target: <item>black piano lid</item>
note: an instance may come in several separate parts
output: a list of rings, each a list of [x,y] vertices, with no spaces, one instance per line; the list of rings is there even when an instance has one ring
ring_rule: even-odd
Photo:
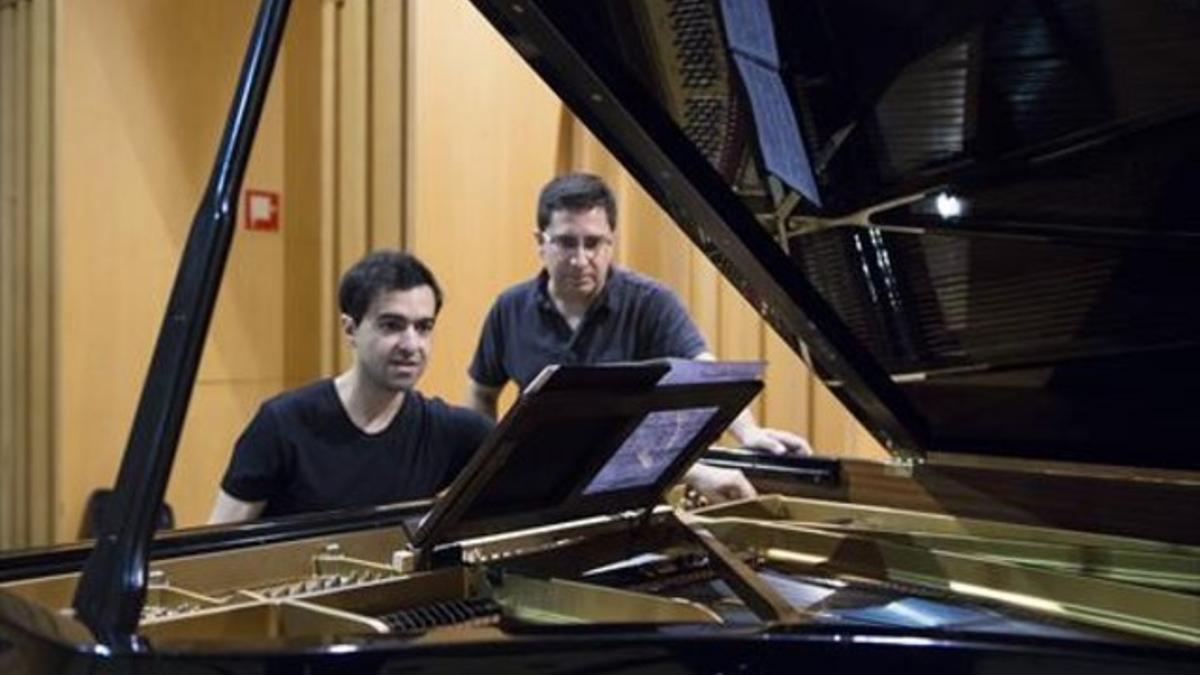
[[[881,441],[898,454],[940,452],[1189,470],[1200,468],[1195,439],[1200,435],[1200,319],[1193,296],[1200,288],[1200,217],[1191,202],[1200,191],[1200,3],[1175,0],[810,0],[472,0],[786,340]]]

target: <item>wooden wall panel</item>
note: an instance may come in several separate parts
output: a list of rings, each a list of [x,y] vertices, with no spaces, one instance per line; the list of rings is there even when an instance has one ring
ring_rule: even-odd
[[[321,282],[316,291],[320,298],[312,303],[319,325],[320,375],[332,375],[349,367],[352,359],[340,332],[336,296],[337,285],[342,273],[368,252],[383,248],[397,248],[403,246],[404,158],[406,65],[404,37],[408,4],[400,0],[353,0],[345,3],[326,0],[320,12],[322,53],[315,63],[311,54],[305,57],[313,68],[302,76],[320,75],[321,143],[315,159],[326,167],[316,188],[323,203],[318,252]],[[288,275],[303,273],[297,268]]]
[[[320,55],[318,72],[321,82],[319,90],[321,115],[319,122],[319,150],[321,215],[318,227],[319,237],[319,269],[321,284],[316,295],[310,300],[324,321],[318,334],[319,338],[321,375],[330,375],[340,370],[342,342],[336,321],[328,318],[337,314],[337,302],[330,294],[330,289],[335,288],[341,271],[338,260],[338,214],[339,164],[336,158],[340,150],[338,142],[339,108],[341,104],[338,94],[338,15],[342,3],[327,0],[322,2],[320,8]]]
[[[51,0],[23,0],[0,5],[0,548],[49,543],[53,503],[51,426],[53,417],[49,383],[53,356],[50,317],[52,259],[49,250],[53,224],[51,185],[53,174],[53,132],[51,71],[53,55]]]
[[[335,196],[336,211],[335,242],[337,270],[345,270],[370,249],[372,243],[369,229],[370,205],[370,71],[370,47],[369,2],[360,0],[338,4],[336,16],[336,59],[337,77],[334,93],[336,104],[336,131],[337,145],[333,159],[336,173]],[[338,371],[350,366],[349,353],[343,348],[338,353]]]
[[[705,256],[688,241],[685,241],[687,248],[690,273],[689,292],[687,296],[687,305],[693,319],[717,356],[721,357],[721,353],[716,351],[716,341],[720,334],[720,296],[719,289],[723,279],[720,273]]]
[[[88,494],[113,482],[186,233],[208,178],[256,8],[238,0],[181,0],[169,3],[131,0],[120,3],[60,3],[57,100],[61,157],[57,179],[59,237],[55,237],[56,287],[55,323],[61,339],[60,364],[54,382],[58,408],[55,534],[62,541],[76,536]],[[283,386],[283,241],[288,225],[279,233],[247,232],[239,224],[199,374],[197,401],[213,397],[241,401],[243,388],[254,385],[273,392]],[[209,510],[224,458],[254,408],[212,404],[194,407],[188,416],[168,496],[182,525],[199,523]],[[246,187],[283,191],[283,130],[281,106],[284,76],[274,81],[245,181]]]
[[[815,378],[803,360],[796,355],[770,327],[763,325],[763,358],[767,364],[764,392],[760,395],[762,420],[774,427],[795,430],[803,430],[810,435],[813,427],[812,394]]]
[[[752,360],[764,358],[762,346],[762,322],[754,311],[732,285],[722,279],[718,289],[719,313],[719,327],[718,338],[713,346],[714,352],[724,359],[737,360]],[[750,405],[751,409],[761,421],[762,415],[761,396]]]
[[[405,192],[408,197],[405,238],[409,248],[432,267],[444,288],[447,302],[439,319],[431,364],[421,389],[455,403],[463,400],[467,379],[466,370],[475,348],[482,319],[497,292],[534,274],[538,268],[534,238],[537,189],[554,173],[561,108],[555,96],[467,2],[414,2],[409,5],[408,143]]]
[[[17,522],[21,508],[16,491],[19,476],[16,470],[17,454],[20,450],[15,429],[18,354],[14,348],[18,323],[16,308],[17,297],[16,280],[11,272],[17,222],[17,189],[18,155],[16,151],[18,104],[16,81],[18,57],[17,39],[18,27],[16,5],[4,5],[0,10],[0,547],[11,547],[17,542]]]
[[[213,380],[197,382],[189,405],[188,420],[180,440],[180,447],[166,497],[175,514],[177,526],[186,527],[204,524],[209,516],[219,482],[227,466],[234,440],[263,401],[279,393],[282,383],[266,377],[231,381]]]
[[[284,274],[283,364],[284,388],[291,388],[309,382],[332,370],[334,347],[334,301],[330,293],[336,278],[332,258],[323,253],[332,227],[332,161],[326,161],[332,136],[332,96],[325,95],[333,80],[333,52],[331,43],[333,3],[300,2],[292,5],[285,43],[282,78],[285,113],[283,121],[284,177],[283,225],[285,229],[283,258]]]
[[[810,437],[814,446],[824,452],[840,456],[848,454],[848,449],[853,447],[853,435],[852,418],[846,413],[840,403],[821,382],[815,381],[813,385],[812,412],[812,423]]]
[[[11,317],[14,323],[9,347],[14,356],[13,372],[11,434],[13,442],[12,470],[15,481],[10,485],[13,499],[18,506],[19,516],[14,520],[13,537],[19,541],[27,541],[29,533],[24,513],[31,502],[26,479],[30,455],[28,444],[29,410],[27,361],[30,351],[29,335],[26,328],[29,316],[27,243],[29,238],[30,180],[28,161],[30,153],[30,109],[28,105],[30,57],[30,4],[24,2],[15,4],[15,28],[13,50],[14,86],[17,96],[11,148],[17,162],[12,180],[13,216],[10,240],[11,250],[3,271],[12,277]]]
[[[335,148],[332,158],[335,174],[333,201],[335,208],[333,252],[338,275],[361,257],[371,246],[369,227],[370,184],[369,117],[369,2],[359,1],[337,3],[335,17],[335,48],[336,78],[333,93],[335,109]],[[350,366],[350,355],[339,336],[335,343],[335,371],[342,371]]]
[[[53,251],[55,214],[53,185],[55,160],[53,91],[54,35],[54,0],[34,0],[30,10],[30,118],[29,189],[28,292],[29,310],[27,326],[30,349],[27,362],[29,417],[27,449],[29,454],[27,517],[29,525],[29,536],[25,543],[31,545],[49,544],[53,539],[53,510],[56,492],[54,484],[54,432],[55,416],[52,383],[54,372],[54,356],[58,341],[54,331],[52,308],[55,292],[53,281],[54,262]]]
[[[403,245],[404,161],[404,100],[405,84],[404,37],[406,30],[407,3],[402,0],[373,0],[370,7],[370,134],[368,140],[370,159],[370,215],[372,248],[399,248]]]

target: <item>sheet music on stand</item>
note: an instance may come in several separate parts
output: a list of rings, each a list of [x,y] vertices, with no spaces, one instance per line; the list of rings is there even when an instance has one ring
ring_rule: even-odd
[[[691,464],[714,441],[761,389],[762,363],[659,359],[650,361],[599,365],[564,365],[547,367],[525,390],[412,537],[413,546],[426,549],[439,543],[491,531],[508,530],[571,519],[652,507]]]
[[[718,410],[714,405],[653,412],[649,413],[585,489],[583,494],[591,494],[625,488],[649,485],[687,448],[695,437]],[[690,384],[757,380],[761,379],[764,363],[757,361],[727,362],[671,358],[660,360],[671,368],[657,383],[657,387]]]

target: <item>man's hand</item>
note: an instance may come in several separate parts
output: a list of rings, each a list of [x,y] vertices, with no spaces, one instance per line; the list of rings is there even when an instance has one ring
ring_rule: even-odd
[[[683,477],[688,488],[695,491],[704,502],[698,505],[721,503],[726,501],[756,497],[757,493],[754,487],[740,470],[719,468],[695,463]]]
[[[788,431],[754,426],[743,431],[739,436],[739,441],[745,448],[764,451],[776,455],[792,455],[807,456],[813,454],[813,450],[805,438]]]

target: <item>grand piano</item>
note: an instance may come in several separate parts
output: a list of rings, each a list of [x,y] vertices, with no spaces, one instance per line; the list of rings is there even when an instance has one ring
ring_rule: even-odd
[[[439,500],[153,535],[234,226],[231,217],[290,3],[263,0],[210,182],[183,254],[106,518],[95,542],[0,557],[0,672],[395,672],[492,670],[530,672],[766,672],[786,669],[927,669],[935,672],[1194,673],[1200,652],[1200,414],[1200,318],[1189,303],[1200,284],[1200,219],[1191,203],[1200,189],[1200,5],[1188,0],[473,0],[474,4],[618,158],[825,384],[896,458],[888,463],[771,458],[705,448],[758,383],[743,372],[733,381],[666,385],[661,364],[604,372],[563,370],[540,394],[521,399],[445,496]],[[685,466],[695,460],[745,469],[764,497],[690,510],[666,496]],[[663,418],[700,420],[643,456],[667,458],[643,481],[613,480],[606,468]],[[563,416],[596,431],[586,442],[561,434]]]

